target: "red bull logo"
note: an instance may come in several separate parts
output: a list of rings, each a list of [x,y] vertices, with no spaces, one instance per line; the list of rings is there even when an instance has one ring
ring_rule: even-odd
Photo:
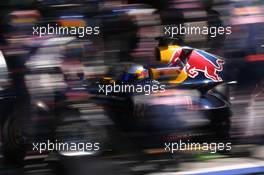
[[[183,66],[183,70],[187,73],[189,77],[194,78],[198,76],[199,72],[203,72],[206,78],[207,78],[215,82],[223,81],[221,77],[218,74],[219,71],[220,73],[223,69],[224,60],[220,59],[213,55],[201,50],[195,49],[190,53],[188,57],[184,67]],[[184,48],[178,48],[180,49],[176,49],[170,60],[169,65],[170,66],[182,66],[178,64],[184,60],[179,60]]]

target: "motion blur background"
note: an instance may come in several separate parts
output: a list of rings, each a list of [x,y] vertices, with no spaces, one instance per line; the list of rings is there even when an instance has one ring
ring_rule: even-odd
[[[16,104],[16,109],[4,107],[1,112],[2,121],[1,128],[5,127],[3,120],[10,115],[33,116],[31,120],[22,125],[16,125],[16,129],[24,128],[32,135],[41,135],[47,130],[53,130],[57,122],[56,113],[50,114],[42,114],[47,118],[53,118],[47,122],[42,118],[35,119],[32,113],[33,104],[43,107],[42,100],[53,106],[58,101],[75,107],[78,111],[78,120],[91,122],[98,126],[111,124],[103,107],[97,105],[90,99],[94,96],[90,91],[82,91],[84,81],[88,87],[106,75],[113,75],[122,71],[122,67],[133,63],[148,65],[157,63],[155,49],[159,43],[159,38],[164,36],[164,26],[169,25],[188,24],[192,26],[232,26],[232,34],[227,36],[219,35],[214,38],[203,35],[192,35],[178,36],[180,44],[202,49],[225,58],[228,64],[226,68],[228,81],[232,82],[230,89],[230,98],[232,115],[231,119],[230,138],[232,149],[230,153],[208,154],[197,152],[181,153],[174,155],[170,159],[156,156],[156,153],[136,153],[130,143],[129,151],[110,151],[101,155],[68,157],[50,153],[40,155],[35,152],[29,151],[23,161],[19,163],[12,164],[1,158],[0,167],[0,174],[96,174],[157,174],[161,173],[196,174],[215,173],[224,174],[259,174],[264,173],[264,148],[263,144],[264,124],[264,95],[263,91],[264,77],[264,2],[260,0],[151,0],[73,0],[0,0],[0,48],[1,52],[0,85],[3,96],[1,104],[6,102],[6,97],[15,92]],[[33,35],[33,26],[46,26],[47,24],[65,26],[100,26],[100,34],[81,38],[73,36],[63,36],[51,35],[40,37]],[[69,139],[81,133],[89,132],[91,136],[94,130],[81,130],[78,123],[72,116],[77,114],[64,110],[64,120],[71,124],[56,129],[61,137]],[[95,135],[93,139],[101,141],[102,136]],[[113,136],[118,140],[124,132]],[[38,120],[38,125],[32,124],[32,120]],[[118,143],[119,149],[124,150],[122,144]],[[79,92],[64,90],[74,88]],[[12,93],[8,90],[4,89],[11,86]],[[106,131],[99,130],[103,136]],[[63,93],[63,98],[56,96]],[[211,171],[203,169],[211,167]],[[186,113],[183,115],[194,115]]]

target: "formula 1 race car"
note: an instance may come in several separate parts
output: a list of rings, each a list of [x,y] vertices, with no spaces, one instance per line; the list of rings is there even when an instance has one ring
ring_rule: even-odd
[[[133,65],[125,69],[121,75],[115,76],[119,78],[104,77],[98,85],[99,94],[96,98],[96,103],[103,105],[107,115],[114,121],[114,126],[123,133],[130,139],[134,140],[137,146],[139,145],[145,149],[162,148],[165,141],[178,141],[184,139],[186,140],[210,142],[227,142],[229,138],[230,120],[231,114],[228,89],[229,83],[225,82],[224,71],[225,60],[215,55],[209,53],[205,51],[188,47],[182,47],[178,45],[171,45],[157,48],[159,55],[158,60],[165,64],[146,67],[139,65]]]
[[[229,138],[230,116],[231,116],[228,92],[228,84],[224,78],[224,60],[216,56],[201,50],[175,45],[158,48],[160,55],[159,60],[166,64],[146,67],[139,65],[133,65],[125,68],[124,72],[114,78],[112,77],[105,77],[93,88],[89,83],[85,83],[86,80],[79,82],[83,87],[69,88],[73,91],[77,91],[78,97],[82,100],[70,100],[64,101],[62,106],[50,108],[47,104],[55,104],[39,100],[38,91],[34,106],[29,106],[32,117],[26,116],[26,120],[21,117],[17,117],[20,110],[8,116],[4,122],[2,128],[4,155],[14,160],[21,160],[25,155],[25,150],[22,146],[25,140],[30,143],[35,140],[36,136],[44,136],[41,140],[50,139],[52,134],[55,138],[69,139],[69,136],[75,137],[72,130],[69,131],[64,128],[81,128],[72,123],[64,126],[62,120],[67,117],[74,117],[78,122],[85,123],[81,119],[81,114],[78,108],[89,102],[95,105],[103,107],[107,119],[102,119],[90,112],[89,117],[89,125],[82,127],[82,132],[86,132],[84,140],[91,140],[92,138],[100,143],[100,150],[96,154],[108,149],[109,144],[114,149],[124,151],[128,149],[132,150],[164,147],[164,142],[168,141],[189,140],[213,142],[227,142]],[[23,127],[28,134],[24,135],[22,131],[16,131],[15,128],[19,129]],[[62,95],[73,94],[68,88]],[[38,80],[34,77],[28,80]],[[105,123],[108,118],[110,123]],[[36,83],[30,85],[42,85]],[[64,134],[58,134],[58,130]],[[33,124],[31,118],[35,119]],[[33,133],[33,136],[26,137]],[[63,155],[70,155],[64,152]],[[56,100],[60,103],[60,98]],[[39,75],[35,72],[34,76]],[[70,138],[71,141],[76,138]],[[88,92],[89,98],[86,97]],[[44,132],[40,134],[39,131]],[[42,118],[41,122],[38,121]]]

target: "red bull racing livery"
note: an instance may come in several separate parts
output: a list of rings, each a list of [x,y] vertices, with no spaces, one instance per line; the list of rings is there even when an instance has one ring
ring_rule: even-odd
[[[194,78],[198,76],[200,72],[204,74],[205,77],[215,82],[223,81],[221,77],[221,76],[218,75],[223,69],[224,60],[217,58],[217,56],[213,55],[202,50],[195,49],[184,47],[175,50],[169,62],[169,66],[177,66],[179,59],[182,59],[181,56],[186,54],[183,53],[185,48],[186,49],[191,50],[189,54],[189,55],[185,55],[188,57],[182,58],[187,60],[186,61],[186,67],[184,67],[184,71],[188,74],[189,77]],[[179,61],[183,61],[185,60],[181,60]]]
[[[230,119],[231,115],[228,88],[229,85],[224,76],[224,72],[225,60],[219,57],[202,50],[188,47],[183,47],[176,45],[168,45],[158,48],[159,53],[158,60],[162,63],[153,65],[142,65],[134,64],[124,67],[123,73],[116,75],[109,75],[103,79],[102,83],[107,86],[114,86],[119,85],[123,87],[130,87],[129,91],[123,92],[112,91],[106,95],[102,93],[95,98],[98,104],[104,106],[105,113],[114,121],[114,126],[126,133],[128,138],[134,141],[139,145],[144,145],[144,149],[159,148],[166,138],[186,138],[192,140],[207,141],[224,141],[229,139],[229,135]],[[137,86],[152,87],[156,90],[149,93],[138,91],[138,89],[130,90]],[[199,131],[199,136],[193,136],[192,133]],[[136,138],[139,134],[143,138]]]

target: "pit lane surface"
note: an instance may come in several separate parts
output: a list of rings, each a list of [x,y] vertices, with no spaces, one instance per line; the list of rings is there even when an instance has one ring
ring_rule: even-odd
[[[240,174],[257,174],[264,173],[264,146],[255,146],[255,153],[250,157],[243,157],[233,158],[226,156],[216,158],[205,161],[199,161],[176,163],[169,163],[162,167],[157,165],[158,162],[167,161],[165,160],[152,160],[146,161],[126,160],[122,159],[118,160],[113,158],[112,156],[108,157],[82,157],[71,159],[58,160],[58,157],[52,155],[32,156],[27,156],[21,165],[10,165],[4,164],[2,157],[1,159],[0,174],[6,175],[7,174],[18,175],[22,174],[29,175],[56,175],[54,174],[76,175],[97,174],[102,175],[106,174],[110,175],[119,174],[137,174],[160,175],[166,175],[164,174],[173,175],[187,174],[198,175],[205,174],[212,175],[225,174],[229,175]]]

